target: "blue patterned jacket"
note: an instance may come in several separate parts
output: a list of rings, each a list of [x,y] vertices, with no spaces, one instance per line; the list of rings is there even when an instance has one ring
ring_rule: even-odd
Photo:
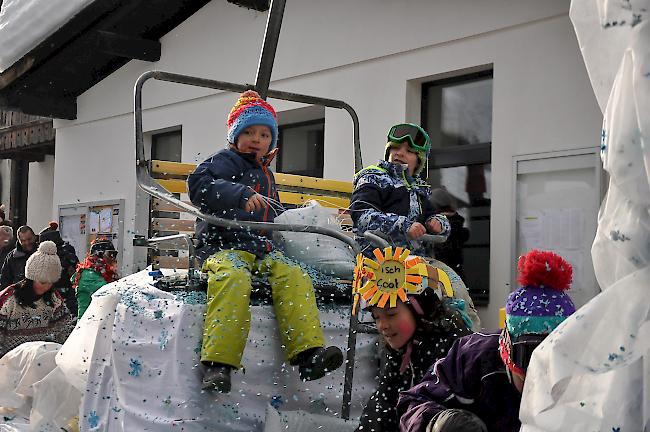
[[[361,246],[365,255],[372,256],[373,247],[363,238],[363,233],[368,230],[377,230],[387,235],[395,246],[407,247],[416,255],[425,255],[421,242],[410,240],[407,236],[407,232],[413,223],[418,222],[424,224],[434,218],[440,222],[443,229],[441,235],[448,236],[450,231],[450,224],[444,215],[435,214],[428,198],[430,191],[430,186],[420,179],[409,176],[402,165],[390,163],[386,161],[380,161],[378,165],[366,167],[355,175],[350,209],[354,226],[355,238]]]

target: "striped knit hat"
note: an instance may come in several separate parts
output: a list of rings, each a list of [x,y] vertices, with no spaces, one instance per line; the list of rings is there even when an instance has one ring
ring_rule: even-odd
[[[258,93],[252,90],[248,90],[241,95],[231,110],[227,120],[228,131],[227,135],[227,139],[230,144],[235,144],[240,133],[249,126],[256,125],[263,125],[267,126],[271,129],[272,137],[272,141],[268,151],[273,150],[277,144],[278,129],[276,112],[271,105],[260,97]]]
[[[541,251],[533,249],[527,254],[519,258],[518,267],[520,288],[509,295],[506,305],[506,327],[513,341],[523,334],[548,334],[576,310],[573,302],[565,291],[569,289],[572,278],[572,266],[558,255],[549,251]]]

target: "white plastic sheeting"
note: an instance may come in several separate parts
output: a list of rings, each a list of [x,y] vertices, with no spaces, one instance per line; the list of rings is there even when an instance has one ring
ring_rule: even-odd
[[[270,406],[267,406],[265,425],[264,432],[311,432],[315,431],[322,432],[354,432],[358,426],[358,422],[351,421],[347,421],[329,416],[314,414],[300,410],[287,412],[279,412]]]
[[[4,71],[62,26],[87,5],[95,0],[3,0],[0,12],[0,59],[0,72]]]
[[[186,431],[263,431],[267,405],[271,405],[282,411],[302,409],[317,414],[334,417],[340,412],[344,371],[343,367],[320,380],[304,383],[299,380],[297,369],[285,363],[278,331],[271,306],[252,306],[251,330],[243,361],[246,370],[233,373],[233,391],[227,395],[201,392],[201,370],[199,365],[205,294],[199,293],[174,295],[157,289],[151,285],[151,277],[144,271],[105,286],[94,294],[92,303],[57,356],[57,363],[67,378],[84,396],[81,404],[79,425],[81,431],[185,430]],[[358,415],[374,387],[375,363],[373,356],[373,337],[360,335],[356,360],[355,385],[353,396],[353,414]],[[349,307],[320,312],[327,343],[346,348]]]
[[[13,349],[0,359],[0,406],[3,412],[0,428],[1,432],[37,431],[41,432],[62,430],[78,412],[81,396],[79,391],[67,383],[64,376],[56,366],[55,357],[61,345],[50,342],[28,342]]]
[[[570,13],[594,90],[604,114],[601,149],[603,164],[610,176],[608,192],[600,210],[598,231],[592,248],[592,256],[597,278],[603,292],[561,325],[535,352],[528,371],[520,413],[524,432],[544,431],[650,432],[650,0],[573,0]]]

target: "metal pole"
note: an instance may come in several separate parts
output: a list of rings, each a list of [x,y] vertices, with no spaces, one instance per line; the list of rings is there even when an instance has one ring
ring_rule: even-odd
[[[275,56],[276,52],[285,8],[286,0],[271,0],[271,3],[266,26],[264,39],[256,76],[255,89],[263,100],[267,98]]]

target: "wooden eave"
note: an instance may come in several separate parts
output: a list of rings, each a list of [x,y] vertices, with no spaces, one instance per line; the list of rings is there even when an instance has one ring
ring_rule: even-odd
[[[77,14],[45,40],[0,74],[0,108],[46,117],[69,119],[75,119],[77,115],[76,98],[87,90],[131,60],[157,61],[160,57],[160,44],[159,39],[203,7],[210,0],[95,0]]]

